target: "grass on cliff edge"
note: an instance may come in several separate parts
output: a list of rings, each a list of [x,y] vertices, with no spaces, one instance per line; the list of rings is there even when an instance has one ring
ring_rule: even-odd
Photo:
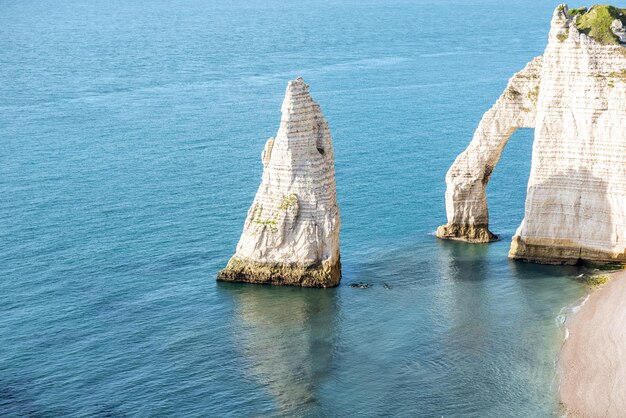
[[[577,25],[577,29],[603,44],[619,44],[618,37],[611,31],[610,26],[615,19],[620,19],[626,26],[626,9],[622,9],[607,5],[595,5],[588,10],[585,8],[569,9],[568,14],[573,17],[579,15]]]

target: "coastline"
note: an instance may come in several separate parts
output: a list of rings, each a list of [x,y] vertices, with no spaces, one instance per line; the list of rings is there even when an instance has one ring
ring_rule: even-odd
[[[578,310],[566,320],[566,337],[559,356],[559,395],[568,417],[591,417],[595,416],[612,417],[623,416],[623,412],[626,408],[626,344],[626,307],[623,303],[626,299],[626,270],[610,273],[611,281],[590,293]]]

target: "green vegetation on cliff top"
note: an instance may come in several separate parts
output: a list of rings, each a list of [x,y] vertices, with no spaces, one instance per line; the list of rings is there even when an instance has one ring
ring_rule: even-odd
[[[588,9],[584,7],[567,10],[568,14],[573,17],[577,15],[579,16],[578,20],[576,24],[578,30],[586,34],[592,38],[603,44],[619,44],[618,37],[611,31],[610,26],[614,20],[619,19],[626,25],[626,9],[617,8],[609,5],[595,5]]]
[[[572,17],[579,14],[582,15],[586,13],[588,9],[586,8],[588,7],[581,7],[579,8],[573,8],[568,10],[568,14]]]

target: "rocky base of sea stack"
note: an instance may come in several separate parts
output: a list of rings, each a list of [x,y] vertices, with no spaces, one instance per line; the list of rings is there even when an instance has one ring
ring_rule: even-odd
[[[225,269],[221,270],[217,276],[217,281],[294,286],[321,288],[337,287],[341,279],[341,264],[339,259],[334,263],[325,261],[314,265],[291,265],[280,263],[259,263],[237,259],[232,257]]]
[[[438,238],[463,241],[474,243],[487,243],[497,241],[499,238],[489,230],[487,225],[472,225],[450,224],[439,226],[435,234]]]
[[[584,264],[615,267],[620,268],[626,266],[626,253],[611,253],[582,247],[573,242],[569,242],[565,240],[559,240],[549,239],[543,240],[536,238],[530,240],[526,240],[519,236],[514,236],[509,253],[509,258],[518,260],[538,263],[543,264],[568,265]]]

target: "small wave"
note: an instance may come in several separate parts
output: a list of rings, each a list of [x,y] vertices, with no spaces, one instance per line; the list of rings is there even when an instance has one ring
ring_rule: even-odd
[[[369,68],[375,68],[395,65],[410,60],[406,57],[394,56],[389,57],[367,58],[324,65],[317,67],[308,67],[260,75],[246,76],[240,78],[239,81],[256,85],[261,85],[273,83],[277,80],[281,80],[295,78],[299,75],[322,74],[350,70],[361,70]]]
[[[572,315],[578,312],[585,304],[588,300],[591,294],[588,294],[584,297],[579,299],[572,304],[566,306],[562,308],[556,318],[557,325],[564,328],[564,341],[568,340],[569,334],[569,330],[566,325],[567,318]]]
[[[585,298],[580,303],[576,304],[571,308],[571,312],[574,313],[578,312],[585,304],[588,300],[590,296],[590,294],[589,294],[585,296]]]
[[[586,296],[580,298],[573,303],[562,308],[556,318],[556,320],[558,327],[563,329],[563,339],[562,344],[565,344],[570,335],[569,329],[566,325],[569,316],[578,312],[585,304],[588,300],[590,296],[588,293]],[[559,377],[560,373],[559,364],[559,356],[555,356],[553,360],[553,366],[555,371],[551,385],[552,387],[556,387],[557,393],[559,389]]]
[[[485,51],[471,50],[465,51],[446,51],[442,52],[430,53],[420,54],[420,58],[430,58],[450,56],[471,55],[486,55],[490,53]]]

